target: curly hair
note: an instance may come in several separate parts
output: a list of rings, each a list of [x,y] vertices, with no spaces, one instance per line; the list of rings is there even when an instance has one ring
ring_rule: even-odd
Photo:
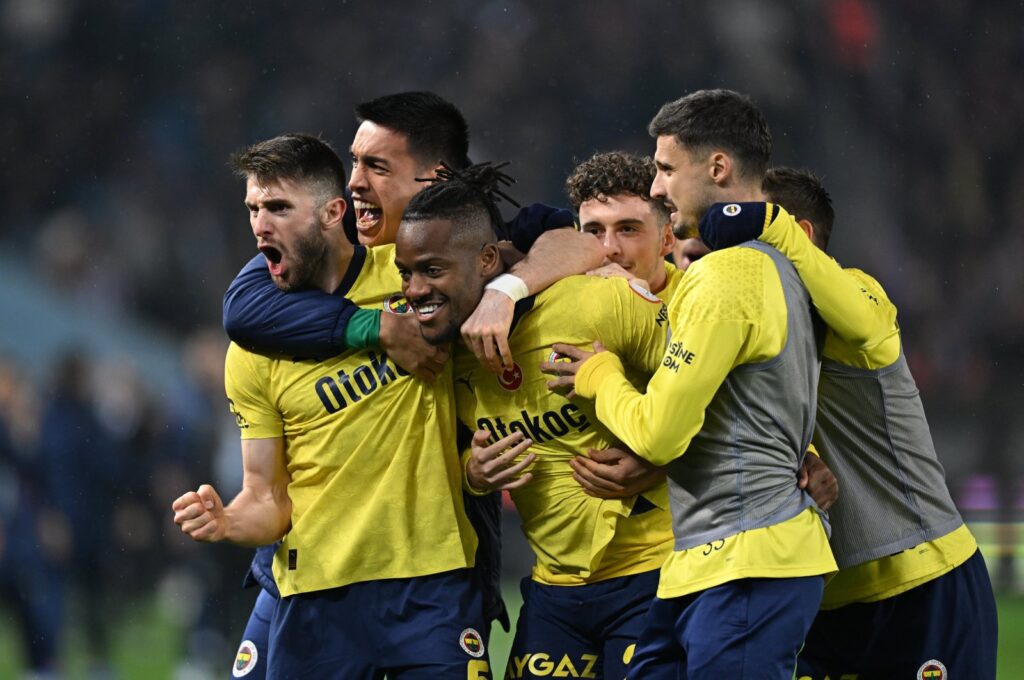
[[[651,158],[619,151],[596,154],[576,167],[566,181],[566,191],[573,208],[578,212],[581,205],[586,201],[594,199],[605,202],[608,197],[622,195],[637,196],[649,202],[660,218],[667,221],[669,216],[668,210],[660,201],[651,201],[650,189],[656,173],[654,164]]]

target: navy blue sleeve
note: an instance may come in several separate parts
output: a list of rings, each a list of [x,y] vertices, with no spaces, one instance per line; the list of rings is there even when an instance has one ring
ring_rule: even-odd
[[[348,322],[359,308],[349,300],[339,295],[329,295],[318,289],[284,292],[278,289],[272,279],[262,255],[257,255],[245,265],[229,286],[223,301],[223,326],[229,338],[241,346],[253,351],[307,357],[323,357],[336,355],[345,349],[345,332]]]
[[[699,226],[700,239],[713,251],[722,249],[757,239],[762,234],[765,224],[766,202],[744,202],[742,203],[717,203],[711,206],[701,220]],[[778,206],[772,205],[772,221],[778,213]]]
[[[510,239],[514,247],[522,253],[527,253],[539,236],[549,230],[559,228],[570,227],[574,225],[573,215],[569,210],[553,207],[538,203],[534,203],[521,209],[511,221],[506,222],[506,228]]]

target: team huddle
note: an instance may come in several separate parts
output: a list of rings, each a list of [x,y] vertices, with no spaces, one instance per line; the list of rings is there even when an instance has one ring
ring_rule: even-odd
[[[231,670],[234,678],[509,678],[995,678],[996,608],[984,560],[950,497],[902,345],[894,307],[877,281],[858,269],[845,269],[825,253],[835,218],[828,193],[812,173],[770,165],[773,138],[752,100],[729,90],[700,90],[664,105],[647,128],[656,142],[653,159],[620,152],[599,153],[576,167],[565,184],[573,212],[532,204],[506,223],[498,206],[511,200],[509,166],[470,162],[467,124],[456,106],[429,92],[398,93],[359,104],[349,180],[340,157],[320,138],[292,133],[257,143],[233,157],[260,253],[243,268],[224,297],[226,394],[242,436],[243,489],[227,504],[206,484],[173,501],[174,521],[193,539],[258,547],[247,580],[261,589]],[[521,585],[523,600],[506,668],[492,668],[488,636],[494,621],[510,628],[499,586],[501,491],[510,493],[536,561]]]

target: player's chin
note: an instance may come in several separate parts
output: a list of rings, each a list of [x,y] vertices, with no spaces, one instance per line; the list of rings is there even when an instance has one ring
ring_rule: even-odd
[[[456,340],[460,335],[460,325],[448,320],[431,318],[427,323],[421,322],[421,332],[422,336],[427,343],[436,346],[444,346]]]

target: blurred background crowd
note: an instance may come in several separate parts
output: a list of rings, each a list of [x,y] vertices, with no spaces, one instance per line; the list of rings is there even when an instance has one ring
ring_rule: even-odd
[[[1021,590],[1016,524],[1024,517],[1024,427],[1015,415],[1024,401],[1024,82],[1024,6],[1021,2],[806,0],[784,3],[732,0],[682,5],[660,1],[427,0],[419,3],[199,3],[164,0],[0,0],[0,192],[5,210],[0,233],[0,679],[65,660],[63,673],[128,674],[111,658],[157,656],[168,646],[181,675],[226,667],[252,601],[239,587],[249,555],[244,549],[192,545],[176,532],[168,505],[180,492],[212,479],[227,498],[240,483],[238,435],[223,398],[222,363],[226,342],[219,327],[221,294],[239,267],[255,252],[238,182],[225,165],[230,152],[288,130],[321,133],[346,158],[356,102],[399,90],[432,89],[460,106],[470,124],[473,160],[511,160],[517,199],[564,205],[563,180],[575,163],[600,150],[654,151],[645,126],[662,103],[704,86],[746,91],[763,107],[774,133],[777,163],[809,168],[822,175],[838,211],[831,254],[878,277],[899,309],[907,353],[922,392],[955,500],[976,528],[998,588],[1005,595]],[[124,622],[136,622],[152,636],[123,639]]]

